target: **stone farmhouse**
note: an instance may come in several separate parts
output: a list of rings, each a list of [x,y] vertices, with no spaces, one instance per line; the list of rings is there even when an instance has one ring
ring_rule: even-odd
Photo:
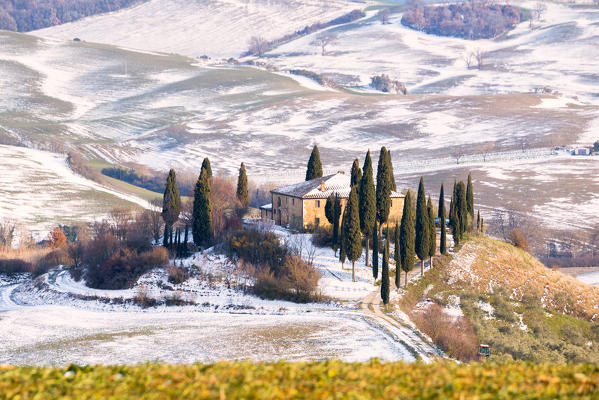
[[[262,219],[271,220],[277,225],[286,226],[296,229],[310,229],[318,226],[325,227],[330,225],[325,215],[325,206],[328,196],[337,194],[341,201],[342,213],[350,193],[350,176],[341,171],[334,174],[288,186],[277,188],[271,191],[272,203],[260,207]],[[401,218],[405,196],[397,192],[391,192],[391,206],[389,218],[390,225],[394,225]]]

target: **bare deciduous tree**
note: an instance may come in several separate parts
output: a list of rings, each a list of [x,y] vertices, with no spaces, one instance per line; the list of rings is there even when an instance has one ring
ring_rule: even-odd
[[[483,50],[479,48],[477,49],[476,49],[474,53],[474,57],[477,63],[477,67],[480,71],[484,66],[484,61],[486,57],[486,52]]]
[[[486,159],[490,153],[494,150],[495,146],[495,142],[492,141],[481,144],[476,148],[483,157],[483,162],[486,162]]]
[[[474,58],[474,54],[471,52],[464,54],[463,57],[462,57],[466,65],[467,69],[471,69],[472,66],[475,60]]]
[[[268,50],[269,46],[269,42],[264,38],[260,36],[254,36],[250,38],[249,43],[249,51],[248,49],[249,54],[261,56]]]
[[[459,160],[463,157],[464,157],[465,153],[463,146],[458,146],[454,148],[451,153],[452,157],[455,158],[456,162],[456,164],[459,164]]]
[[[389,8],[384,8],[380,10],[377,15],[379,20],[380,20],[383,25],[389,23],[389,18],[391,13]]]
[[[16,224],[12,222],[8,221],[0,222],[0,247],[3,246],[10,247],[13,243],[15,236]]]
[[[152,207],[152,208],[145,211],[149,217],[150,225],[150,229],[155,243],[159,243],[161,231],[162,231],[162,216],[161,218],[162,203],[161,199],[155,199],[150,202]]]
[[[330,44],[337,40],[338,36],[338,35],[332,32],[325,32],[314,39],[311,44],[315,46],[317,46],[321,48],[321,55],[324,56],[326,55],[326,47]]]

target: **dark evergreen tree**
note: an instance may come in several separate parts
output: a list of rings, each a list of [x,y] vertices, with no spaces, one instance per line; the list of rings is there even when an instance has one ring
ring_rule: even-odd
[[[429,236],[430,234],[429,243],[429,262],[431,269],[433,266],[433,258],[436,254],[436,231],[434,210],[432,202],[430,196],[429,196],[427,204],[428,215],[429,229]]]
[[[382,300],[384,304],[388,304],[389,302],[390,283],[389,280],[389,230],[387,226],[387,233],[384,248],[382,266],[381,296]]]
[[[194,191],[194,199],[192,217],[192,234],[194,243],[198,246],[203,246],[208,244],[212,237],[212,213],[210,199],[210,184],[207,171],[203,168],[196,184]]]
[[[210,178],[212,178],[213,174],[211,169],[211,165],[209,160],[207,156],[206,158],[204,158],[201,168],[201,169],[205,169],[207,173],[207,177]]]
[[[466,192],[467,210],[468,213],[471,217],[471,221],[474,221],[474,209],[473,190],[471,174],[469,172],[468,176]],[[468,227],[469,230],[472,227]]]
[[[366,240],[365,265],[369,267],[369,240],[376,222],[376,195],[373,177],[372,160],[368,150],[363,167],[363,172],[360,184],[360,208],[359,212],[360,218],[360,224],[361,230],[364,235]]]
[[[430,238],[428,216],[423,178],[421,177],[418,191],[416,207],[415,230],[415,247],[416,253],[421,261],[421,274],[423,274],[425,258],[428,258],[429,252],[429,245]]]
[[[479,211],[478,209],[477,214],[477,231],[479,232],[482,230],[480,229],[481,227],[480,210]]]
[[[188,255],[188,239],[189,239],[188,235],[189,227],[187,223],[185,226],[185,230],[183,248],[183,257],[187,257]]]
[[[391,198],[390,196],[392,188],[389,176],[393,173],[389,169],[390,164],[387,160],[389,154],[388,153],[385,147],[382,147],[380,152],[378,164],[377,168],[376,199],[377,219],[381,227],[387,221],[390,212]]]
[[[339,258],[342,265],[342,269],[344,269],[344,264],[347,258],[344,235],[345,235],[344,228],[346,224],[348,208],[347,204],[343,211],[341,222],[341,225],[339,231]]]
[[[445,212],[444,199],[444,189],[443,182],[441,185],[439,197],[438,208],[438,215],[437,215],[440,219],[446,215],[442,214]]]
[[[333,203],[333,214],[332,223],[333,227],[332,240],[332,247],[335,253],[335,257],[337,255],[337,251],[340,246],[340,230],[341,208],[341,203],[339,197],[335,195]]]
[[[362,251],[361,236],[359,216],[359,207],[358,190],[357,186],[352,187],[346,207],[347,215],[343,227],[343,240],[347,258],[352,262],[352,279],[355,283],[355,262],[359,257]]]
[[[402,218],[400,228],[400,243],[401,265],[402,270],[405,272],[405,285],[407,286],[407,273],[412,270],[415,260],[415,228],[414,213],[412,207],[412,192],[408,191],[405,198]]]
[[[379,247],[378,232],[376,220],[375,221],[373,227],[373,231],[372,235],[373,239],[373,249],[372,262],[373,276],[376,283],[376,279],[378,279],[379,256]]]
[[[444,255],[447,254],[446,229],[445,208],[445,204],[443,198],[443,185],[441,188],[439,205],[441,208],[440,212],[439,210],[440,220],[440,253]]]
[[[395,244],[394,253],[394,260],[396,265],[395,280],[395,284],[396,288],[400,288],[401,265],[400,239],[400,224],[398,220],[395,225],[394,234],[394,240]]]
[[[352,187],[355,185],[361,184],[360,183],[362,176],[362,172],[359,165],[359,161],[356,157],[352,165],[351,174],[351,178],[350,183]]]
[[[391,190],[396,191],[397,190],[396,183],[394,176],[393,166],[392,163],[391,152],[389,149],[388,152],[386,160],[388,164],[388,169],[390,184]]]
[[[240,166],[238,178],[236,195],[242,206],[246,211],[249,206],[250,202],[248,188],[248,180],[244,163],[242,162]]]
[[[165,247],[169,247],[170,244],[172,244],[172,240],[168,241],[172,236],[172,226],[177,222],[180,212],[180,208],[181,202],[178,187],[176,180],[176,174],[174,169],[170,169],[167,179],[165,190],[163,197],[163,202],[162,217],[165,223],[163,243]]]
[[[318,147],[315,145],[313,148],[310,158],[308,162],[306,174],[306,181],[322,177],[323,175],[322,163],[321,163],[319,151]]]
[[[334,204],[336,196],[332,193],[327,199],[325,205],[325,216],[331,226],[334,222]]]
[[[461,240],[468,227],[468,222],[469,214],[467,208],[466,186],[463,181],[459,181],[456,187],[456,203],[455,208],[456,218],[458,222],[459,234],[459,239]]]

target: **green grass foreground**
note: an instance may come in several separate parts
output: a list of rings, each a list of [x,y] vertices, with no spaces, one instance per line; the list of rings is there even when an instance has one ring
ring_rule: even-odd
[[[368,399],[372,398],[401,399],[549,399],[598,398],[599,366],[590,364],[564,365],[521,363],[495,364],[491,363],[462,365],[451,362],[421,363],[383,363],[375,360],[365,363],[348,363],[337,361],[302,363],[273,363],[223,362],[214,364],[174,365],[149,364],[133,366],[97,366],[56,368],[0,366],[0,399],[70,399],[263,399],[287,399],[291,398],[314,399]]]

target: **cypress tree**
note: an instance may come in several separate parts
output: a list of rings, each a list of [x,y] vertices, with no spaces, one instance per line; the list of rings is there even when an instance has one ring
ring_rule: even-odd
[[[391,152],[392,151],[388,150],[386,160],[388,164],[388,171],[391,190],[395,191],[397,190],[396,183],[394,176],[392,161],[391,156]]]
[[[387,161],[388,153],[385,147],[381,147],[377,169],[376,198],[377,219],[381,227],[386,222],[387,222],[390,211],[391,198],[390,197],[392,188],[389,176],[393,173],[389,171],[390,163]]]
[[[394,237],[395,245],[394,254],[394,258],[396,266],[395,279],[395,284],[396,288],[400,288],[401,265],[400,241],[400,224],[397,220],[394,232],[395,233]]]
[[[333,203],[333,215],[332,222],[333,228],[332,243],[332,247],[335,253],[335,257],[337,254],[337,250],[340,246],[340,229],[341,207],[341,203],[339,197],[335,195]]]
[[[359,165],[359,161],[356,157],[352,165],[351,174],[351,179],[350,183],[352,187],[355,185],[361,184],[360,183],[362,176],[362,172]]]
[[[461,181],[457,183],[456,198],[456,203],[455,208],[456,218],[458,222],[459,234],[459,239],[461,240],[464,232],[466,232],[468,224],[468,218],[469,214],[467,208],[466,185]]]
[[[178,187],[176,180],[176,174],[174,169],[170,169],[166,184],[165,191],[163,197],[163,202],[162,217],[165,223],[163,243],[165,247],[169,247],[169,240],[172,234],[172,227],[178,219],[180,212],[180,208],[181,202]],[[171,239],[170,244],[173,244]]]
[[[388,304],[389,300],[390,283],[389,282],[389,231],[387,226],[387,233],[384,248],[382,266],[382,272],[381,293],[381,297],[384,304]]]
[[[478,210],[477,213],[477,231],[480,232],[480,226],[481,228],[480,219],[480,210]]]
[[[325,205],[325,216],[330,224],[332,225],[334,222],[334,204],[336,195],[332,194],[327,198]]]
[[[346,224],[348,207],[347,208],[347,204],[343,211],[343,214],[339,231],[339,259],[342,265],[342,269],[344,269],[344,264],[346,260],[346,251],[344,235],[345,235],[344,228]]]
[[[194,199],[192,217],[192,234],[194,243],[199,247],[208,243],[212,237],[212,221],[210,197],[210,185],[207,171],[203,168],[196,184],[194,191]]]
[[[412,192],[408,191],[405,198],[402,218],[400,228],[400,243],[401,265],[402,270],[405,272],[405,284],[407,287],[407,274],[413,267],[415,259],[415,225],[414,216],[412,208]]]
[[[371,236],[376,220],[376,196],[373,177],[372,160],[368,149],[363,167],[363,172],[360,184],[360,200],[359,204],[360,228],[366,239],[365,260],[365,265],[369,267],[369,237]]]
[[[438,210],[438,218],[440,218],[445,217],[444,212],[445,212],[444,199],[444,187],[442,182],[439,195]]]
[[[416,207],[415,230],[415,247],[416,253],[421,261],[421,274],[423,274],[424,264],[424,259],[428,257],[429,253],[429,244],[430,238],[428,216],[423,180],[421,176],[418,192]]]
[[[433,205],[430,196],[429,196],[427,204],[428,215],[429,227],[429,260],[430,268],[434,267],[433,266],[433,258],[436,254],[436,232],[434,212]]]
[[[378,245],[379,247],[378,238],[378,232],[376,220],[375,221],[373,227],[373,234],[372,232],[373,240],[373,249],[372,262],[373,276],[375,280],[375,283],[378,276],[379,256],[379,252]]]
[[[474,221],[474,211],[473,190],[471,174],[472,173],[469,173],[468,176],[466,192],[467,207],[467,211],[470,216],[471,216],[471,220]],[[469,229],[471,228],[470,226]]]
[[[250,202],[248,190],[248,181],[247,177],[246,170],[244,163],[242,162],[240,166],[237,185],[237,190],[236,192],[237,198],[240,202],[243,208],[243,209],[247,210]]]
[[[343,227],[343,240],[347,258],[352,262],[352,279],[355,283],[355,262],[359,257],[362,251],[360,226],[359,219],[359,201],[356,185],[351,190],[348,202],[346,206],[346,218]]]
[[[449,219],[450,227],[452,231],[452,235],[454,240],[454,244],[457,245],[459,241],[459,222],[457,218],[456,207],[457,182],[454,181],[452,196],[450,203],[450,208]]]
[[[186,257],[188,256],[188,233],[189,227],[187,223],[185,226],[184,242],[183,247],[183,256]]]
[[[316,144],[313,148],[310,158],[308,162],[306,174],[306,181],[322,177],[323,175],[322,164],[320,158],[319,150]]]
[[[447,254],[446,232],[445,213],[445,204],[443,198],[443,185],[441,188],[439,206],[440,204],[441,210],[439,211],[440,219],[440,231],[441,229],[440,238],[440,253],[444,255]]]
[[[210,162],[208,158],[209,157],[205,157],[202,164],[201,169],[205,169],[206,170],[208,179],[211,178],[212,178],[213,174],[211,168]]]

